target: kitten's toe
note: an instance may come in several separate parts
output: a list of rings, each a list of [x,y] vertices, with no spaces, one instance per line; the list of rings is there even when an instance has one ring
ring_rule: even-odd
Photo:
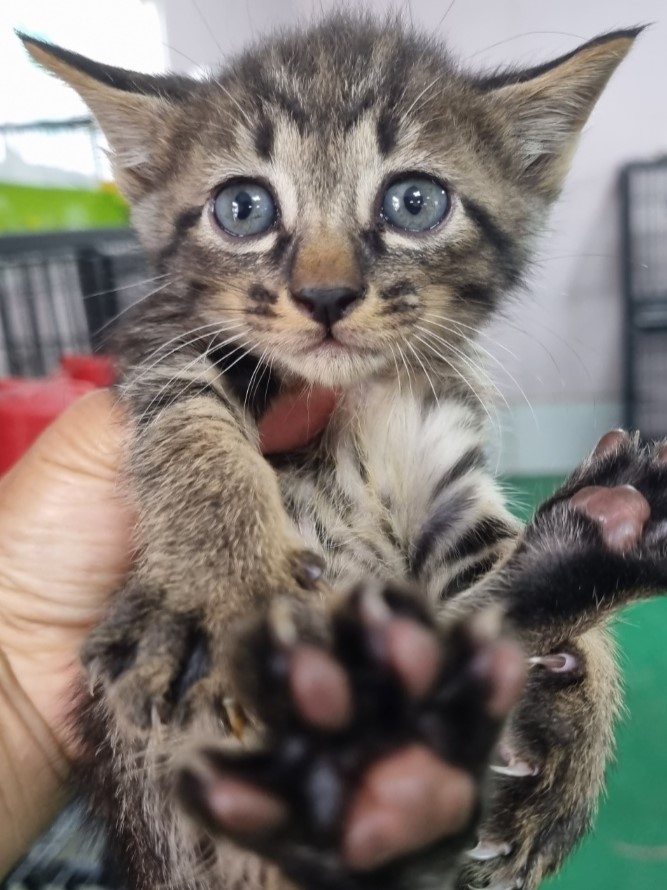
[[[403,749],[374,764],[366,774],[349,812],[343,842],[343,859],[351,870],[369,871],[397,858],[426,847],[443,837],[456,835],[467,827],[471,819],[477,796],[474,782],[468,774],[443,762],[424,746],[414,745]]]
[[[598,458],[616,454],[620,451],[632,447],[632,437],[628,432],[622,429],[616,429],[607,432],[600,438],[593,451],[593,456]]]
[[[215,831],[223,831],[232,836],[261,838],[274,832],[288,821],[288,809],[285,803],[277,796],[248,782],[237,779],[220,772],[219,767],[202,755],[181,771],[178,781],[178,793],[186,809],[201,822]]]
[[[570,506],[582,512],[598,524],[605,542],[610,549],[622,554],[638,545],[642,537],[644,529],[651,515],[651,509],[648,501],[633,485],[619,485],[614,487],[588,486],[583,488],[570,499]]]
[[[310,644],[297,647],[290,656],[289,684],[295,707],[305,721],[312,726],[331,731],[343,728],[349,721],[352,715],[352,694],[346,673],[337,661],[327,653]]]
[[[81,656],[93,685],[100,685],[104,690],[106,701],[128,734],[144,733],[157,724],[186,724],[199,712],[206,711],[222,718],[224,711],[222,689],[211,653],[211,642],[199,615],[172,613],[158,606],[142,615],[133,623],[118,619],[112,610],[106,621],[92,633]]]

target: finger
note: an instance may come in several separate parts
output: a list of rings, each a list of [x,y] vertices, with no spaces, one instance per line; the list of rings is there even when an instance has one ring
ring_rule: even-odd
[[[107,599],[120,584],[129,566],[131,550],[130,539],[134,518],[118,489],[117,476],[125,430],[124,419],[110,393],[99,391],[83,398],[57,419],[0,482],[0,537],[3,553],[3,583],[0,592],[0,610],[10,619],[0,623],[0,647],[11,653],[11,668],[44,720],[68,742],[68,734],[62,727],[68,694],[79,668],[77,654],[85,635],[102,614]]]
[[[305,445],[325,428],[336,404],[338,395],[335,391],[323,389],[315,389],[304,392],[290,393],[279,397],[259,423],[260,444],[262,452],[268,454],[291,450]]]

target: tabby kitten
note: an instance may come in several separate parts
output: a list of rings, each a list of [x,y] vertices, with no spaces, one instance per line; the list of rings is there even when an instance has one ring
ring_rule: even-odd
[[[82,785],[94,811],[106,821],[130,886],[257,890],[296,882],[309,888],[432,887],[533,888],[559,865],[590,824],[610,749],[619,692],[607,620],[615,607],[665,585],[666,451],[646,451],[624,433],[612,434],[521,532],[485,462],[485,393],[473,336],[524,277],[534,241],[561,187],[578,134],[612,73],[630,48],[640,29],[608,33],[547,65],[480,76],[460,70],[437,41],[392,22],[338,15],[308,29],[286,33],[261,43],[206,80],[138,74],[110,67],[23,35],[32,58],[76,88],[108,136],[117,183],[131,204],[135,228],[162,281],[118,335],[119,397],[135,419],[125,475],[139,515],[136,566],[82,653],[90,678],[76,718],[83,745]],[[425,829],[422,850],[388,847],[376,866],[360,865],[344,850],[351,811],[378,764],[416,748],[466,780],[484,806],[461,808],[459,824]],[[300,451],[269,460],[259,453],[257,424],[280,391],[317,385],[340,391],[327,431]],[[516,659],[504,633],[519,639],[531,669],[521,699],[508,716]],[[237,792],[236,807],[216,816],[212,790],[220,777]],[[502,633],[483,609],[499,603],[506,617]]]

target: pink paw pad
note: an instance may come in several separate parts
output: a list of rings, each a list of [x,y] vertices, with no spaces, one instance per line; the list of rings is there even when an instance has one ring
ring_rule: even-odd
[[[582,489],[570,499],[570,505],[598,523],[607,546],[616,552],[623,553],[635,547],[640,541],[645,526],[651,515],[650,505],[644,496],[631,485],[609,487],[589,486]]]

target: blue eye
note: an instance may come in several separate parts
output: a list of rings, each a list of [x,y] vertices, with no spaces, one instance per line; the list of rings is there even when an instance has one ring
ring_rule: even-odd
[[[232,235],[239,237],[261,234],[272,228],[277,219],[277,211],[275,202],[269,191],[261,184],[251,181],[239,181],[221,189],[214,199],[213,213],[217,222],[223,230]]]
[[[444,219],[450,207],[450,200],[446,189],[441,183],[428,177],[415,175],[396,180],[387,188],[383,198],[382,215],[386,221],[396,228],[411,232],[420,232],[432,229]]]

